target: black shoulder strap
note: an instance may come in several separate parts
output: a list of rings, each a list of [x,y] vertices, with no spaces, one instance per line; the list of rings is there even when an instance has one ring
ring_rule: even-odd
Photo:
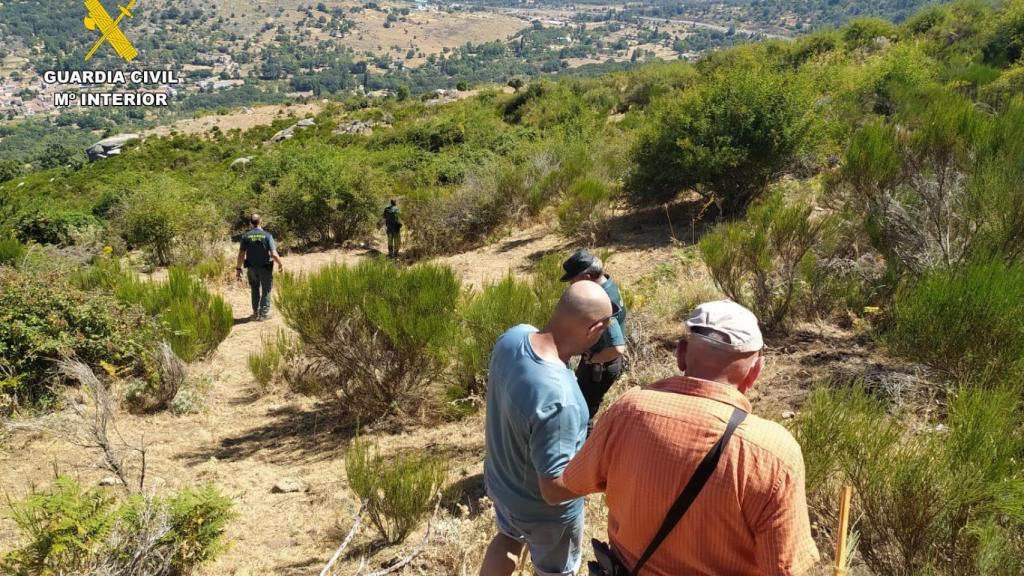
[[[711,449],[699,465],[682,492],[668,512],[665,519],[657,533],[632,571],[632,576],[637,576],[642,568],[679,522],[700,493],[715,470],[726,447],[737,427],[745,420],[747,413],[737,408],[733,412],[724,434]]]

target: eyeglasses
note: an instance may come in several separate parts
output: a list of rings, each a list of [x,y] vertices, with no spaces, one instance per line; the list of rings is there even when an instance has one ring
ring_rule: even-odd
[[[590,327],[592,329],[599,325],[606,325],[610,324],[611,320],[615,318],[615,313],[612,314],[593,323]]]

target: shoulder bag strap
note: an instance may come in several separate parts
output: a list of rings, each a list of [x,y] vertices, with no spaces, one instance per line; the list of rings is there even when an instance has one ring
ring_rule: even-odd
[[[632,571],[632,576],[637,576],[642,568],[679,522],[700,493],[715,470],[727,444],[738,426],[745,420],[747,413],[737,408],[733,412],[724,434],[711,449],[699,465],[682,492],[668,512],[665,519],[657,533]]]

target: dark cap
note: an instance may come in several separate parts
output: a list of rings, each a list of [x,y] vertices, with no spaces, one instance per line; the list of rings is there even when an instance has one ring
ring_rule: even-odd
[[[563,263],[562,267],[565,273],[559,281],[566,282],[585,272],[592,267],[595,263],[599,262],[598,258],[592,254],[587,250],[583,249],[578,251]]]

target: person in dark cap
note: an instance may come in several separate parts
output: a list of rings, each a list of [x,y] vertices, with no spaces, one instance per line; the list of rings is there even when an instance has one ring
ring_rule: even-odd
[[[588,352],[584,353],[576,372],[577,381],[588,406],[589,414],[588,430],[593,428],[593,419],[600,407],[605,395],[621,375],[623,370],[623,356],[626,351],[625,324],[627,311],[623,303],[621,294],[616,283],[604,270],[603,262],[596,256],[586,250],[579,250],[562,264],[565,274],[560,280],[572,284],[583,281],[592,281],[600,285],[608,295],[616,310],[614,317],[601,338]]]

